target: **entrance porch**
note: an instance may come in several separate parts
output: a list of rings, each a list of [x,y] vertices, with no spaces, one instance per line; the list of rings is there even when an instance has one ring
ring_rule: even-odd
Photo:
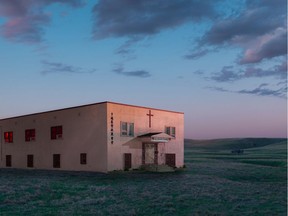
[[[139,136],[140,139],[142,143],[142,166],[161,165],[167,165],[171,167],[175,167],[175,154],[167,154],[166,151],[166,146],[165,146],[173,137],[167,134],[162,132],[157,132],[159,133],[150,133]],[[174,161],[172,160],[171,159],[171,155],[174,155]]]

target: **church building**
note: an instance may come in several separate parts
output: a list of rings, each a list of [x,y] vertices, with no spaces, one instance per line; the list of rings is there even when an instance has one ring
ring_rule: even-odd
[[[1,159],[0,168],[42,169],[57,170],[85,171],[106,172],[117,170],[124,170],[137,169],[144,165],[167,165],[171,167],[182,167],[184,162],[184,113],[145,107],[109,102],[96,103],[63,109],[8,118],[0,120],[0,155]]]

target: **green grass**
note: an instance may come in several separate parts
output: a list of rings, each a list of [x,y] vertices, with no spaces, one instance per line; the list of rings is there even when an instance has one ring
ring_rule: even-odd
[[[107,174],[80,172],[66,172],[4,169],[0,169],[0,215],[106,215],[244,215],[286,215],[287,211],[287,141],[271,140],[265,141],[265,145],[256,140],[257,145],[252,148],[251,144],[240,144],[244,146],[248,146],[243,155],[234,155],[229,152],[239,145],[239,139],[235,140],[234,146],[231,138],[228,146],[226,141],[212,140],[210,144],[207,140],[203,148],[199,145],[192,146],[188,141],[185,146],[185,158],[186,170],[173,173],[118,172]],[[212,145],[217,142],[217,146]]]

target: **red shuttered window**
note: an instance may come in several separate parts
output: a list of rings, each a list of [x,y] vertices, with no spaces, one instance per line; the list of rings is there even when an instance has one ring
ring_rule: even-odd
[[[13,143],[13,132],[9,131],[11,132],[4,132],[4,139],[6,143]]]

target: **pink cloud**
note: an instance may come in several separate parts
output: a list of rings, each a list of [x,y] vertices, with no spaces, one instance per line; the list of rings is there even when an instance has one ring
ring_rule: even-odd
[[[246,50],[243,57],[240,61],[241,64],[252,63],[256,63],[261,61],[264,59],[269,59],[278,56],[285,55],[287,52],[287,29],[282,28],[278,28],[274,30],[274,31],[264,35],[257,38],[251,46],[247,49]]]
[[[70,0],[72,1],[64,0],[57,0],[53,1],[43,0],[0,0],[0,16],[4,17],[6,21],[0,28],[0,35],[9,40],[19,42],[33,43],[42,41],[43,30],[42,27],[50,23],[50,17],[44,12],[44,8],[49,4],[58,3],[66,4],[75,7],[83,5],[81,0]]]
[[[44,15],[38,15],[30,17],[17,17],[9,19],[1,28],[1,29],[0,33],[6,38],[10,38],[8,39],[19,42],[40,42],[42,39],[42,30],[39,26],[49,23],[49,16],[42,14]]]
[[[245,6],[245,10],[243,10],[236,16],[231,15],[231,16],[224,19],[220,19],[215,21],[210,28],[199,41],[198,45],[189,53],[191,54],[184,56],[189,59],[195,59],[205,55],[211,51],[218,50],[230,46],[239,47],[244,50],[238,63],[243,64],[258,63],[265,59],[271,59],[275,57],[285,56],[287,53],[287,25],[286,21],[287,15],[287,1],[283,0],[272,1],[266,0],[264,1],[246,1]]]

